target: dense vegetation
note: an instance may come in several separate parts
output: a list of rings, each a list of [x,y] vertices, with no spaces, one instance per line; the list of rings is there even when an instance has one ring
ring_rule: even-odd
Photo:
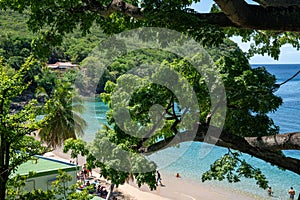
[[[17,196],[22,199],[39,197],[45,199],[55,199],[59,191],[31,191],[22,193],[23,190],[15,190],[15,188],[21,188],[24,184],[24,177],[15,176],[11,178],[11,174],[17,170],[18,166],[27,161],[33,159],[32,155],[41,155],[58,145],[62,145],[64,140],[68,138],[75,138],[83,133],[87,123],[77,114],[83,111],[82,104],[82,100],[76,97],[76,93],[72,85],[76,76],[76,72],[72,70],[62,73],[49,70],[46,66],[46,62],[67,61],[71,61],[78,62],[87,56],[91,48],[93,48],[92,37],[88,38],[81,38],[75,34],[63,45],[58,47],[52,48],[52,52],[48,59],[37,59],[33,57],[34,49],[31,44],[35,37],[27,28],[26,23],[28,14],[22,14],[12,11],[1,12],[0,17],[1,34],[0,41],[0,57],[1,75],[0,86],[1,102],[1,152],[0,150],[1,199],[4,199],[5,195],[9,199],[15,199]],[[72,188],[66,189],[71,196],[78,198],[88,199],[86,191],[80,195],[76,194],[76,186]],[[46,146],[41,142],[34,139],[34,132],[39,134],[43,142],[47,144]],[[36,122],[37,116],[46,115],[42,120]],[[58,181],[55,186],[59,188],[61,183]],[[59,132],[64,135],[50,134]],[[76,104],[72,106],[72,102]]]
[[[75,136],[68,131],[52,143],[47,135],[56,133],[51,130],[51,120],[58,112],[65,113],[69,121],[70,112],[62,112],[58,107],[69,109],[71,92],[64,93],[54,87],[58,87],[55,75],[43,68],[46,62],[69,61],[80,63],[86,72],[76,77],[81,94],[86,94],[103,92],[101,96],[110,108],[107,114],[109,126],[97,134],[96,139],[87,150],[84,143],[71,140],[69,148],[76,152],[74,157],[81,151],[88,155],[90,166],[98,166],[103,171],[103,175],[117,185],[132,177],[136,178],[139,184],[146,183],[153,189],[155,185],[155,164],[144,159],[143,152],[148,154],[160,149],[186,141],[195,141],[211,143],[228,148],[228,153],[214,163],[208,172],[203,175],[202,181],[214,179],[221,180],[226,178],[231,182],[239,181],[240,177],[255,178],[260,187],[267,188],[267,182],[259,170],[239,158],[239,154],[230,149],[246,153],[299,174],[299,160],[285,156],[281,150],[300,149],[298,140],[288,139],[297,137],[297,133],[278,134],[278,128],[266,114],[277,110],[282,100],[273,93],[279,86],[275,84],[275,78],[263,68],[251,69],[247,59],[255,53],[268,54],[277,59],[280,52],[279,48],[288,42],[299,49],[299,37],[297,32],[284,32],[289,31],[300,30],[299,13],[299,2],[291,3],[270,0],[266,1],[256,0],[260,5],[250,5],[242,0],[233,1],[215,0],[218,6],[213,6],[211,14],[198,13],[187,7],[200,1],[166,1],[146,0],[142,2],[133,0],[92,1],[17,1],[5,0],[0,2],[0,7],[4,10],[10,8],[23,14],[16,14],[11,11],[1,12],[3,23],[13,31],[5,30],[0,43],[0,52],[3,57],[1,86],[0,91],[2,104],[0,117],[1,137],[0,170],[1,178],[0,199],[5,197],[7,179],[10,172],[17,168],[18,164],[12,165],[17,157],[14,150],[20,148],[26,152],[25,144],[31,131],[44,127],[45,132],[44,139],[52,146],[59,145],[63,139]],[[12,103],[26,89],[32,92],[43,85],[49,98],[41,111],[28,102],[20,112],[10,113]],[[104,40],[108,38],[97,28],[98,24],[104,33],[111,34],[146,26],[169,28],[178,31],[184,35],[173,35],[165,29],[136,29],[126,32],[120,37],[114,36],[110,38],[111,43],[97,44],[97,40]],[[246,41],[254,40],[248,53],[241,52],[236,45],[227,39],[234,35],[239,35]],[[24,34],[19,33],[23,17],[27,22],[29,27],[36,35],[28,33],[23,28]],[[196,43],[183,42],[187,36],[191,36],[204,47],[208,54],[198,48]],[[49,114],[39,123],[34,123],[32,119],[40,112]],[[129,47],[140,47],[145,41],[150,45],[136,51],[127,51]],[[8,25],[13,15],[19,22],[14,25]],[[24,80],[30,83],[30,87],[22,87]],[[69,74],[66,82],[72,82],[72,74]],[[175,47],[179,51],[173,52],[167,47]],[[31,157],[25,157],[17,162],[24,162]],[[38,149],[32,153],[40,153],[46,149]],[[26,117],[22,115],[23,111],[32,114]],[[96,51],[86,57],[95,46]],[[29,57],[31,53],[40,60]],[[179,56],[180,50],[186,53]],[[196,50],[197,54],[188,54]],[[18,137],[20,144],[14,140]],[[61,87],[67,90],[72,87]],[[15,95],[12,90],[18,91]],[[62,125],[66,123],[55,123]]]
[[[92,50],[99,42],[107,37],[102,32],[96,25],[88,36],[83,37],[79,30],[76,31],[64,39],[62,43],[57,46],[48,49],[49,53],[49,57],[40,59],[40,65],[31,67],[30,71],[28,71],[24,81],[31,83],[28,89],[32,96],[37,87],[43,87],[49,95],[54,85],[55,79],[61,74],[54,73],[45,67],[47,63],[52,64],[59,61],[61,62],[68,61],[79,64],[82,60],[86,58]],[[33,42],[37,36],[28,30],[26,23],[28,19],[28,11],[22,14],[12,11],[0,11],[0,26],[1,30],[0,37],[0,55],[3,59],[3,64],[16,70],[19,70],[28,57],[35,52]],[[96,91],[103,91],[104,85],[100,83]],[[85,76],[82,80],[89,81]],[[88,94],[85,90],[80,92]],[[73,75],[73,82],[75,77]]]

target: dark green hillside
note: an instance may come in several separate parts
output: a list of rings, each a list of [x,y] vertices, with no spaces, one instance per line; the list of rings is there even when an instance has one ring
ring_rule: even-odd
[[[20,13],[8,10],[9,11],[0,11],[0,56],[4,57],[4,62],[17,70],[23,62],[24,64],[24,59],[30,55],[33,50],[31,46],[32,42],[37,36],[37,34],[34,34],[28,29],[27,24],[28,16],[26,12]],[[95,26],[91,28],[90,33],[84,36],[77,30],[67,36],[60,45],[52,48],[48,57],[48,63],[54,63],[58,61],[71,61],[75,63],[80,63],[91,51],[105,36],[99,28]]]
[[[22,14],[11,11],[0,11],[0,30],[1,28],[0,37],[0,56],[3,56],[4,62],[15,69],[19,69],[29,55],[32,50],[31,47],[31,42],[34,36],[27,28],[26,24],[27,16],[26,14]]]
[[[50,93],[54,85],[55,74],[41,68],[47,63],[54,63],[58,61],[68,61],[79,64],[84,59],[85,59],[98,43],[106,37],[97,26],[91,28],[90,33],[84,36],[77,30],[65,37],[61,44],[50,49],[50,53],[46,58],[42,59],[38,65],[34,65],[23,82],[32,82],[28,89],[33,92],[35,91],[36,87],[41,86],[45,88],[48,94]],[[33,34],[28,28],[27,24],[28,16],[28,12],[20,13],[9,10],[5,11],[0,11],[0,56],[3,60],[2,61],[6,68],[11,68],[17,70],[25,63],[27,58],[31,55],[35,55],[34,49],[32,47],[32,43],[38,36],[38,34]]]
[[[28,14],[27,16],[26,12],[21,14],[14,11],[7,10],[7,11],[0,10],[0,20],[1,36],[5,33],[10,33],[16,37],[31,38],[33,37],[33,33],[31,33],[27,28],[26,21],[28,18]]]

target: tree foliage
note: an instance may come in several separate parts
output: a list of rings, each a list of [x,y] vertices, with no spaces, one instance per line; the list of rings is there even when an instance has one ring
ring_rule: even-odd
[[[210,124],[210,118],[216,108],[211,108],[211,96],[206,83],[210,74],[202,74],[185,58],[174,56],[168,56],[157,66],[144,60],[151,68],[140,65],[134,72],[130,71],[118,77],[116,83],[107,82],[105,88],[106,92],[101,94],[103,101],[108,104],[110,109],[107,113],[108,124],[114,127],[109,133],[113,143],[122,144],[126,147],[139,152],[150,151],[163,137],[163,144],[179,135],[188,134],[195,126],[192,114],[196,111],[199,118],[197,122],[199,125],[196,137],[204,132]],[[208,53],[212,56],[214,64],[219,72],[226,90],[227,113],[223,129],[235,135],[243,137],[254,136],[258,137],[278,134],[279,129],[266,113],[275,111],[282,103],[281,98],[274,95],[273,91],[276,79],[263,68],[251,68],[245,56],[235,44],[227,40],[217,48],[207,48]],[[226,155],[220,161],[216,162],[209,172],[203,175],[203,181],[210,180],[215,177],[221,181],[226,175],[229,181],[237,182],[244,171],[239,171],[243,167],[251,167],[245,161],[241,162],[240,168],[236,169],[237,165],[237,156]],[[260,174],[259,168],[248,172],[253,176],[244,175],[248,178],[256,178],[259,186],[264,188],[268,185],[264,176]],[[191,91],[185,88],[185,79],[191,85],[196,96],[199,108],[189,107],[185,103],[191,99]],[[207,63],[205,54],[199,53],[195,58],[201,64],[201,69],[205,72],[209,72],[212,66]],[[125,56],[127,63],[140,59],[130,52]],[[228,167],[223,170],[215,166],[224,162],[225,158],[233,161],[227,163]],[[164,76],[169,77],[166,85],[157,84],[154,80],[162,80]],[[142,50],[151,58],[152,50]],[[169,88],[177,84],[182,87],[178,90]],[[233,175],[232,170],[238,170],[240,175]],[[173,79],[171,75],[174,70],[178,73]],[[184,104],[179,100],[177,94],[185,100]],[[129,110],[130,116],[125,115],[124,109]],[[127,69],[123,68],[120,72]],[[161,107],[152,107],[158,105]]]
[[[9,76],[5,71],[5,67],[0,63],[1,70],[0,83],[0,122],[1,131],[0,134],[0,171],[1,179],[0,177],[1,186],[0,199],[5,199],[6,185],[9,175],[16,170],[19,165],[30,159],[33,155],[45,153],[46,147],[42,146],[40,142],[35,140],[30,134],[35,131],[41,126],[42,122],[37,122],[36,117],[40,114],[36,100],[28,101],[21,111],[14,112],[10,109],[13,99],[21,95],[24,90],[28,87],[28,84],[24,84],[23,77],[35,61],[30,57],[19,71]]]
[[[1,186],[0,199],[5,199],[6,193],[9,194],[9,190],[6,190],[7,182],[10,178],[8,177],[17,170],[18,166],[27,161],[33,159],[33,155],[40,155],[45,153],[51,149],[43,144],[44,141],[49,142],[50,146],[57,143],[59,144],[65,139],[71,137],[75,137],[75,129],[82,135],[85,122],[75,111],[82,111],[82,106],[79,98],[74,98],[74,101],[72,102],[73,89],[70,82],[64,84],[60,81],[60,88],[53,92],[52,98],[47,100],[44,105],[40,103],[35,99],[17,102],[23,96],[30,84],[31,77],[29,79],[30,72],[40,64],[34,57],[29,57],[19,70],[13,70],[8,66],[4,66],[1,62],[0,67],[1,72],[0,81],[0,137],[0,180]],[[43,132],[42,141],[36,140],[34,134],[40,129],[49,131],[47,133]],[[51,141],[49,138],[49,133],[52,133],[55,128],[57,132],[51,136]],[[40,120],[37,120],[42,113],[46,116]],[[54,123],[64,125],[58,128]],[[36,191],[36,195],[42,194],[40,191]],[[28,82],[24,82],[27,77]],[[61,120],[66,118],[68,121]],[[60,128],[59,133],[56,129]],[[54,125],[49,127],[49,124]],[[69,130],[65,129],[66,126]],[[74,103],[73,108],[72,103]]]
[[[80,115],[84,110],[83,104],[82,106],[83,101],[76,93],[70,82],[64,82],[57,78],[56,82],[56,86],[51,96],[51,100],[46,103],[44,112],[46,115],[47,124],[42,127],[38,132],[38,133],[42,140],[52,147],[59,146],[63,145],[63,141],[69,138],[75,138],[79,136],[83,136],[87,123]]]
[[[16,69],[19,69],[29,55],[36,50],[37,47],[32,42],[39,36],[31,32],[28,28],[27,21],[30,16],[30,12],[26,11],[22,13],[17,12],[10,10],[3,11],[3,9],[0,14],[0,25],[1,29],[0,46],[0,54],[3,58],[3,62],[7,63]],[[58,61],[70,61],[76,63],[80,63],[90,52],[98,43],[100,38],[107,38],[99,27],[91,28],[90,33],[83,37],[79,29],[75,29],[73,33],[68,34],[62,41],[55,46],[53,46],[41,50],[47,52],[47,57],[41,57],[41,61],[46,61],[49,63],[54,63]],[[38,52],[35,53],[38,55]]]
[[[78,28],[84,34],[88,34],[95,23],[100,26],[105,33],[111,34],[134,28],[146,26],[170,28],[188,34],[204,44],[217,44],[222,43],[222,39],[236,35],[242,36],[243,41],[254,41],[249,52],[249,57],[255,53],[267,54],[277,59],[280,52],[280,47],[285,44],[291,44],[298,49],[299,47],[299,34],[295,32],[300,30],[299,15],[299,1],[288,2],[284,1],[256,1],[259,5],[252,5],[243,0],[234,1],[230,5],[223,0],[215,0],[216,5],[212,9],[212,13],[200,13],[192,8],[191,5],[199,2],[198,0],[190,1],[163,1],[149,0],[141,2],[135,0],[131,1],[121,0],[99,1],[95,0],[91,1],[80,1],[82,0],[58,2],[31,2],[6,0],[1,2],[0,7],[3,9],[12,9],[26,14],[29,13],[28,20],[28,25],[33,32],[39,33],[39,37],[34,41],[33,49],[41,53],[49,52],[49,43],[56,45],[60,44],[65,36]],[[61,9],[61,13],[56,11]],[[80,52],[76,55],[80,56]]]
[[[79,139],[75,140],[71,138],[65,141],[64,152],[71,151],[72,158],[76,158],[80,155],[87,157],[87,168],[91,169],[99,167],[101,171],[100,175],[111,182],[111,187],[106,199],[109,199],[112,193],[115,185],[117,187],[122,184],[130,180],[136,179],[136,181],[139,187],[143,184],[147,183],[151,190],[156,189],[156,184],[155,173],[156,165],[152,162],[147,161],[144,157],[135,152],[131,151],[125,151],[130,149],[122,143],[114,143],[113,134],[114,131],[107,127],[106,131],[100,131],[96,133],[95,139],[92,143],[87,146],[85,142]]]
[[[268,182],[265,177],[262,173],[260,169],[253,167],[244,160],[240,160],[239,157],[240,156],[238,152],[231,152],[229,149],[229,152],[214,162],[210,167],[209,171],[205,172],[202,176],[202,180],[203,182],[209,180],[216,180],[221,181],[225,179],[227,179],[229,183],[237,182],[241,181],[241,177],[248,178],[254,178],[257,182],[255,183],[265,190],[268,186]]]
[[[281,45],[290,44],[299,50],[299,44],[300,18],[299,1],[255,0],[259,5],[251,5],[243,0],[229,1],[217,0],[210,13],[198,13],[189,6],[200,1],[166,1],[146,0],[142,2],[134,0],[106,0],[100,1],[96,0],[39,1],[21,1],[5,0],[0,2],[0,7],[4,10],[10,9],[23,13],[28,13],[28,27],[38,35],[32,43],[31,49],[39,56],[49,55],[52,50],[52,62],[58,58],[64,58],[81,61],[86,54],[85,45],[80,45],[67,50],[63,47],[53,50],[52,47],[63,43],[63,38],[69,34],[79,29],[81,33],[88,34],[93,26],[99,25],[105,33],[112,34],[139,27],[162,27],[172,29],[190,36],[202,44],[211,55],[226,89],[227,112],[224,126],[220,136],[212,139],[217,145],[238,150],[299,174],[299,159],[287,157],[280,150],[293,149],[300,149],[300,145],[297,141],[288,138],[296,138],[299,133],[292,133],[278,136],[278,128],[271,119],[267,116],[268,112],[274,112],[282,103],[281,99],[273,94],[278,87],[275,83],[275,77],[271,75],[263,68],[251,69],[247,59],[257,53],[278,59]],[[107,115],[110,127],[106,128],[95,140],[104,145],[105,140],[108,144],[114,143],[111,147],[113,154],[122,154],[122,150],[126,150],[133,157],[139,152],[150,152],[161,148],[175,138],[179,138],[179,142],[190,140],[185,130],[192,127],[196,128],[196,136],[192,140],[210,142],[204,139],[209,126],[213,125],[210,120],[214,114],[214,109],[210,109],[212,103],[209,99],[209,90],[205,84],[205,75],[198,73],[186,59],[176,57],[160,62],[155,71],[150,72],[140,64],[138,74],[143,74],[143,80],[134,74],[122,74],[139,62],[133,59],[126,60],[121,57],[112,64],[102,63],[108,70],[93,68],[98,63],[92,55],[88,64],[83,61],[87,68],[87,73],[92,75],[81,84],[97,83],[98,77],[92,77],[96,73],[105,73],[101,85],[108,80],[102,98],[109,105],[110,109]],[[205,174],[204,180],[213,178],[222,179],[226,176],[231,181],[236,181],[238,176],[253,177],[257,179],[260,186],[265,188],[266,184],[259,172],[243,162],[238,162],[236,154],[228,154],[212,166],[211,173]],[[176,96],[166,87],[150,82],[156,78],[169,73],[168,68],[177,71],[175,81],[182,83],[186,80],[195,92],[200,110],[185,107]],[[7,58],[10,65],[17,69],[22,60],[22,56],[29,52],[21,47],[16,51],[11,46],[19,46],[19,40],[3,41],[0,51]],[[105,155],[112,160],[107,163],[100,159],[103,170],[107,176],[118,183],[117,179],[123,180],[128,174],[117,173],[114,168],[122,163],[109,155]],[[245,54],[226,39],[234,36],[241,36],[243,41],[252,43],[249,51]],[[120,116],[127,116],[121,108],[125,105],[131,115],[133,124],[125,120],[120,125],[115,118],[116,114]],[[189,119],[189,114],[198,113],[199,123],[195,125],[183,122],[185,118]],[[224,160],[229,161],[230,165],[223,168],[219,166]],[[98,146],[94,144],[95,152],[102,151],[103,146]],[[118,56],[124,52],[108,52],[109,55]],[[139,53],[133,52],[129,57],[142,57]],[[190,98],[183,92],[184,99],[188,102]],[[12,52],[21,52],[13,56],[8,56]],[[213,71],[207,66],[203,67],[208,72]],[[131,95],[128,99],[128,91],[133,91]],[[122,87],[128,83],[126,88],[126,92]],[[237,168],[236,175],[232,172]],[[151,49],[145,52],[151,54]],[[89,88],[89,92],[95,90]],[[100,154],[96,156],[102,158]],[[219,172],[215,173],[217,168]]]
[[[59,169],[58,171],[58,175],[56,176],[56,180],[51,183],[51,187],[48,190],[44,191],[40,189],[35,189],[31,191],[24,190],[25,183],[27,179],[35,175],[35,173],[31,172],[27,175],[22,176],[16,175],[9,180],[8,187],[7,197],[6,199],[10,200],[16,199],[20,199],[24,200],[31,199],[54,200],[70,200],[74,199],[85,200],[89,200],[93,198],[93,195],[89,195],[88,187],[84,189],[80,192],[77,192],[77,187],[78,189],[80,183],[70,184],[72,180],[72,176],[63,170]]]

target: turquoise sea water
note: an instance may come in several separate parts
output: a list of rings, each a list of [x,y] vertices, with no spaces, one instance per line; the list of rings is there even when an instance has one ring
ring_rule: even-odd
[[[197,182],[201,182],[201,174],[209,168],[209,165],[226,152],[223,148],[217,147],[210,148],[209,146],[194,142],[182,143],[179,147],[173,147],[159,152],[149,157],[150,159],[155,161],[158,165],[160,170],[173,174],[180,171],[181,176]],[[284,102],[277,112],[270,114],[276,124],[280,126],[280,133],[292,132],[300,130],[300,75],[291,81],[281,86],[276,93],[277,95],[282,97]],[[269,180],[269,184],[272,188],[275,196],[270,199],[288,199],[287,191],[292,185],[296,191],[296,196],[298,196],[300,189],[300,176],[288,171],[282,171],[261,160],[246,155],[243,157],[253,165],[260,168]],[[84,139],[88,141],[92,140],[96,131],[101,128],[101,124],[106,123],[105,113],[107,109],[107,106],[100,102],[86,101],[85,104],[86,108],[86,112],[83,116],[88,122],[88,128],[85,134]],[[254,180],[245,179],[238,183],[230,184],[226,181],[220,182],[211,182],[207,184],[216,184],[222,187],[251,193],[256,195],[263,199],[267,199],[267,192],[261,189],[256,185]],[[270,73],[276,75],[278,83],[281,83],[296,73],[300,69],[300,65],[264,65]],[[284,151],[288,156],[300,158],[300,151]],[[210,152],[205,156],[201,155],[202,149],[209,148]],[[261,65],[253,65],[254,68]]]

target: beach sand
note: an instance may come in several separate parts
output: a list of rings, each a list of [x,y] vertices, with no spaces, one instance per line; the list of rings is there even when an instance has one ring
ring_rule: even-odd
[[[250,194],[236,191],[228,190],[222,188],[211,185],[198,183],[193,182],[184,178],[185,177],[177,178],[169,174],[160,171],[162,179],[163,186],[158,186],[155,191],[150,191],[146,184],[139,188],[135,184],[131,182],[130,185],[127,184],[120,186],[120,190],[129,191],[128,187],[129,188],[133,188],[139,192],[150,193],[167,199],[176,200],[214,200],[218,199],[227,200],[234,200],[232,199],[241,200],[249,200],[260,199],[257,197],[253,196]],[[138,197],[139,193],[136,194]],[[144,199],[142,198],[136,198],[139,199]]]
[[[167,172],[160,171],[162,179],[163,186],[158,186],[156,190],[150,191],[148,186],[142,185],[140,188],[133,182],[126,183],[116,188],[116,193],[118,193],[118,199],[131,200],[217,200],[215,199],[230,200],[234,199],[237,200],[255,200],[260,199],[253,195],[237,191],[227,190],[218,186],[211,185],[198,183],[193,182],[183,177],[179,178],[166,173]],[[63,153],[59,148],[44,156],[51,157],[69,162],[71,158],[68,154]],[[79,165],[83,165],[85,162],[85,158],[80,156],[78,160]],[[99,170],[95,169],[93,172],[93,176],[99,178]]]

